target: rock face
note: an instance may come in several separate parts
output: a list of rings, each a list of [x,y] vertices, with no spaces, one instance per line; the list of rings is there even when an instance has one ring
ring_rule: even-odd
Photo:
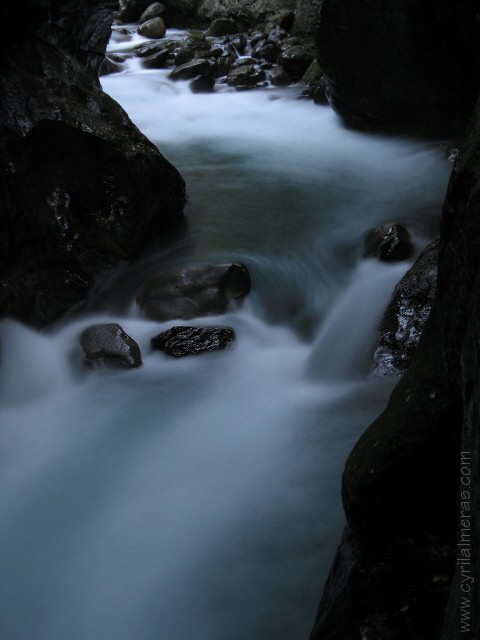
[[[2,34],[0,49],[0,88],[2,95],[0,110],[1,219],[0,226],[1,281],[0,298],[1,315],[14,317],[38,326],[43,326],[57,319],[86,296],[98,274],[113,267],[118,261],[132,259],[152,236],[181,221],[185,196],[183,179],[131,122],[125,112],[101,90],[95,73],[103,57],[116,2],[97,3],[92,0],[75,3],[75,12],[68,0],[56,3],[54,11],[49,0],[35,2],[36,11],[21,6],[27,20],[13,20],[13,4],[2,10],[2,23],[8,32]]]
[[[437,271],[438,245],[439,241],[436,239],[428,244],[413,266],[405,275],[396,286],[389,304],[381,322],[373,356],[374,364],[373,375],[397,375],[405,372],[412,362],[421,336],[428,318],[435,298]]]
[[[452,174],[443,210],[439,248],[436,298],[412,364],[393,392],[386,410],[363,434],[350,455],[344,472],[342,493],[347,522],[347,527],[327,582],[311,640],[349,640],[385,638],[404,640],[458,640],[466,635],[461,630],[461,596],[466,597],[472,611],[469,637],[480,637],[480,619],[477,608],[480,601],[480,428],[480,103],[476,109],[466,140]],[[461,585],[468,583],[467,592],[462,591]]]
[[[110,368],[115,369],[126,369],[139,367],[142,363],[140,351],[138,344],[127,334],[123,330],[121,326],[115,323],[93,325],[82,332],[80,339],[81,346],[85,353],[85,363],[96,369]]]
[[[218,18],[232,18],[250,26],[260,22],[270,15],[277,14],[285,9],[293,10],[295,6],[295,0],[255,0],[252,2],[245,2],[242,0],[203,0],[198,12],[199,16],[204,19],[211,20]]]
[[[176,357],[181,357],[191,355],[196,355],[208,352],[224,349],[230,346],[235,338],[235,332],[230,328],[210,327],[206,328],[175,326],[170,329],[158,335],[151,340],[152,349],[162,351],[169,355]]]
[[[194,317],[219,314],[224,313],[229,303],[234,300],[241,301],[250,291],[251,283],[249,273],[245,266],[240,264],[229,265],[209,265],[191,266],[180,268],[166,269],[156,274],[140,288],[137,294],[137,301],[143,313],[150,319],[162,321],[173,319],[190,319]]]
[[[294,34],[302,34],[315,35],[320,19],[320,7],[323,0],[297,0],[295,11]]]
[[[327,79],[329,98],[332,105],[348,123],[355,125],[376,125],[403,124],[447,128],[464,127],[468,121],[480,88],[480,70],[476,62],[480,53],[480,24],[477,19],[478,4],[477,0],[443,0],[420,2],[413,0],[390,0],[388,6],[378,0],[370,0],[360,3],[355,0],[322,0],[317,38],[318,60]]]

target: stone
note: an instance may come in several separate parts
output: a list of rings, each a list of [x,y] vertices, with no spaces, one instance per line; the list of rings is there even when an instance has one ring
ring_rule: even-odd
[[[379,376],[386,375],[398,375],[405,372],[412,362],[435,299],[437,271],[438,245],[440,241],[436,239],[431,241],[420,255],[411,269],[407,272],[396,286],[389,304],[382,318],[374,348],[373,363],[373,375]]]
[[[164,38],[166,31],[166,27],[164,22],[161,17],[157,17],[147,21],[139,26],[137,30],[138,34],[148,38]]]
[[[282,66],[277,65],[273,67],[269,72],[268,76],[271,83],[276,86],[285,86],[290,85],[292,81],[290,77]]]
[[[263,59],[269,62],[274,63],[277,59],[280,54],[280,48],[276,44],[266,43],[261,42],[259,46],[255,47],[252,52],[252,57]]]
[[[102,76],[109,75],[113,73],[117,73],[123,71],[123,69],[121,65],[115,62],[106,55],[104,61],[102,64],[99,71],[99,75]]]
[[[314,53],[310,48],[303,45],[292,45],[282,51],[278,59],[279,64],[281,64],[294,81],[299,81],[301,79],[312,62],[314,58]]]
[[[310,87],[316,86],[322,78],[323,74],[318,62],[315,58],[309,66],[305,72],[301,80],[302,84],[304,84]]]
[[[212,22],[208,30],[206,35],[212,37],[219,37],[233,34],[237,34],[240,30],[236,22],[232,20],[225,18],[218,18]]]
[[[195,327],[175,326],[170,329],[155,336],[151,341],[151,346],[153,350],[160,350],[171,356],[180,357],[205,353],[228,348],[235,339],[234,329],[222,327],[211,327],[203,328]]]
[[[239,302],[249,293],[251,286],[251,280],[247,269],[244,265],[237,263],[220,265],[195,265],[162,270],[151,277],[139,290],[136,297],[137,302],[143,314],[148,318],[164,322],[173,319],[181,319],[188,320],[195,317],[214,315],[225,313],[230,303]]]
[[[160,17],[165,13],[166,9],[165,4],[159,2],[155,2],[150,4],[147,8],[142,14],[139,19],[140,25],[150,20],[155,18]]]
[[[239,87],[239,86],[246,87],[255,87],[260,82],[266,79],[266,73],[257,65],[246,64],[248,65],[243,65],[231,70],[227,76],[226,81],[230,86]]]
[[[120,0],[120,8],[117,15],[117,20],[123,23],[138,22],[142,14],[151,4],[151,0]]]
[[[80,337],[80,344],[85,354],[85,363],[95,369],[123,369],[136,368],[142,365],[141,353],[138,344],[127,334],[124,331],[120,325],[115,323],[100,324],[93,325],[84,330]]]
[[[284,9],[275,15],[270,18],[271,22],[287,32],[291,31],[295,18],[295,12],[287,8],[288,9]]]
[[[327,92],[327,88],[326,81],[324,77],[322,77],[314,88],[313,91],[313,100],[315,104],[320,105],[328,105],[329,103]]]
[[[191,92],[196,94],[203,93],[213,93],[215,85],[215,80],[212,76],[208,75],[199,75],[192,80],[189,85]]]
[[[147,57],[142,58],[142,66],[149,69],[157,69],[165,67],[171,55],[171,52],[165,48]]]
[[[178,66],[168,75],[173,80],[187,80],[192,79],[200,75],[208,74],[212,65],[207,59],[196,59]]]
[[[239,55],[243,55],[245,51],[247,44],[247,40],[246,36],[242,33],[236,33],[230,40],[230,44],[234,47],[236,51]]]
[[[157,42],[148,42],[137,47],[133,51],[134,55],[141,58],[148,57],[161,51],[165,50],[165,44]]]
[[[374,257],[384,262],[394,262],[408,260],[413,250],[412,242],[408,230],[401,225],[393,224],[391,225],[381,225],[370,231],[365,235],[363,258]]]

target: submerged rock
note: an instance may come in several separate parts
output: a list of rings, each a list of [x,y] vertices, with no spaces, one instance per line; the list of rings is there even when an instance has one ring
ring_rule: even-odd
[[[80,337],[80,344],[85,353],[85,363],[96,369],[106,368],[117,369],[126,369],[139,367],[142,363],[140,350],[138,344],[127,334],[123,330],[121,326],[115,323],[108,323],[94,325],[84,330]]]
[[[431,310],[435,297],[437,272],[438,238],[428,244],[411,269],[407,272],[396,286],[390,302],[382,318],[374,350],[374,365],[373,374],[378,376],[383,375],[403,373],[411,363],[415,354],[418,344]]]
[[[175,326],[170,329],[159,334],[151,340],[151,346],[153,350],[160,350],[171,356],[179,357],[191,355],[196,355],[217,350],[225,349],[231,345],[235,338],[234,330],[230,328],[210,327],[206,328]]]
[[[228,265],[203,265],[166,269],[157,273],[138,290],[137,301],[142,311],[148,318],[161,321],[179,318],[188,320],[195,317],[225,313],[230,302],[235,300],[240,301],[249,293],[251,286],[251,280],[247,268],[241,264],[236,263]]]
[[[394,262],[406,260],[409,258],[413,250],[413,245],[408,230],[401,225],[381,225],[370,231],[366,235],[364,243],[364,250],[363,257],[375,257],[384,262]]]

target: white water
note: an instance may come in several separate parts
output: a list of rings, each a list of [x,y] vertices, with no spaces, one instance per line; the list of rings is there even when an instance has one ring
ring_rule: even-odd
[[[193,96],[185,83],[170,84],[163,72],[144,72],[133,62],[126,73],[102,79],[105,89],[121,103],[136,123],[184,173],[189,194],[186,229],[138,264],[121,272],[94,297],[85,316],[42,336],[9,321],[2,324],[0,512],[0,638],[8,640],[295,640],[307,637],[343,522],[339,493],[341,472],[348,450],[386,401],[393,382],[367,378],[366,359],[376,323],[395,283],[409,265],[387,266],[361,259],[362,236],[369,227],[380,222],[403,222],[413,230],[418,248],[434,234],[449,168],[432,142],[368,136],[344,130],[329,109],[297,101],[292,89]],[[131,303],[136,286],[160,265],[233,259],[245,261],[252,273],[253,291],[243,308],[225,316],[198,320],[199,325],[217,324],[234,326],[238,338],[233,350],[175,361],[148,350],[149,338],[167,326],[141,320]],[[89,323],[114,319],[141,344],[145,366],[132,372],[91,373],[82,368],[78,336]]]

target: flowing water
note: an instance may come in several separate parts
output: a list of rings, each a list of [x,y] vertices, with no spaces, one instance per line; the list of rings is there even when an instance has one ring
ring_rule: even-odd
[[[394,381],[368,378],[368,355],[375,328],[394,285],[410,264],[385,265],[361,258],[363,234],[374,224],[393,221],[406,224],[413,233],[417,252],[435,233],[449,169],[440,148],[430,140],[375,136],[346,130],[328,108],[297,100],[298,87],[247,92],[218,91],[213,95],[192,95],[186,82],[170,83],[164,71],[144,71],[132,60],[124,73],[103,78],[101,83],[186,177],[189,197],[184,228],[135,265],[126,267],[95,293],[84,314],[42,335],[11,321],[2,323],[0,514],[0,637],[8,640],[298,640],[307,637],[343,524],[339,491],[343,463],[357,437],[383,408]],[[173,323],[158,324],[141,318],[132,302],[137,286],[161,265],[240,260],[251,270],[253,289],[245,304],[220,317],[195,320],[195,324],[233,326],[238,337],[233,350],[179,360],[148,351],[149,338]],[[106,320],[118,321],[142,346],[144,367],[128,372],[85,372],[77,336],[86,325]]]

